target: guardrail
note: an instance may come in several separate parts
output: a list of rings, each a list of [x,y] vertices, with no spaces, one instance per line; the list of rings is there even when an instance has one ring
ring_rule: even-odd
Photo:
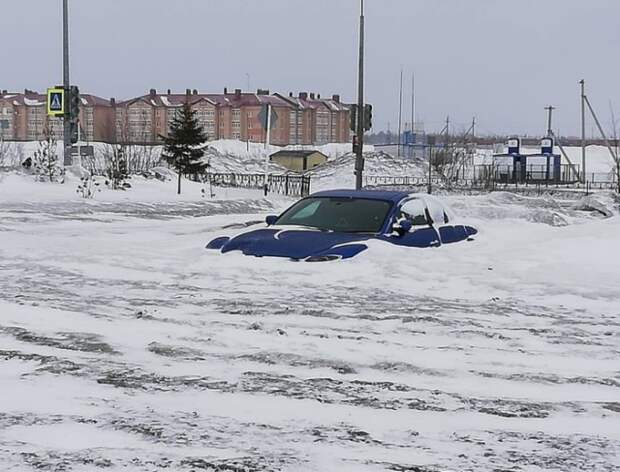
[[[299,175],[272,175],[268,175],[268,192],[294,197],[306,197],[310,195],[311,185],[311,177]],[[205,176],[207,182],[214,186],[234,188],[265,189],[265,174],[259,174],[218,173],[208,173]]]

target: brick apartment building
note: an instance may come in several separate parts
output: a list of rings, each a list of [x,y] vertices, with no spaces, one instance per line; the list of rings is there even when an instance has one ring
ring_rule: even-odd
[[[332,142],[349,142],[351,137],[349,129],[350,107],[342,103],[338,94],[326,100],[319,95],[303,92],[294,97],[292,93],[287,96],[259,89],[256,93],[245,93],[240,90],[230,92],[225,88],[223,94],[202,94],[195,90],[187,90],[185,94],[159,93],[153,89],[146,95],[120,102],[86,94],[81,95],[80,121],[83,141],[117,143],[154,144],[161,142],[161,136],[167,136],[173,119],[185,102],[190,103],[210,140],[223,139],[233,139],[256,142],[265,142],[266,137],[259,116],[264,105],[270,104],[278,117],[271,132],[271,143],[282,146],[292,144],[311,145]],[[42,139],[47,125],[58,137],[62,136],[62,119],[48,117],[46,113],[46,96],[26,89],[23,93],[12,94],[5,91],[0,92],[0,137],[6,140],[29,141]]]
[[[47,117],[46,95],[25,89],[24,93],[10,94],[5,91],[0,92],[0,137],[5,140],[26,141],[43,140],[47,126],[57,138],[61,138],[63,134],[63,119],[56,117]],[[80,118],[83,141],[91,141],[111,142],[114,138],[112,127],[115,112],[113,102],[91,95],[81,94]]]

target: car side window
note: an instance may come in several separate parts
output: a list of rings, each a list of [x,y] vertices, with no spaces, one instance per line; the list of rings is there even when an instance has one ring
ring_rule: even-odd
[[[411,222],[412,226],[428,226],[429,222],[427,218],[426,206],[422,200],[418,199],[414,199],[406,202],[401,206],[400,210],[401,216]]]

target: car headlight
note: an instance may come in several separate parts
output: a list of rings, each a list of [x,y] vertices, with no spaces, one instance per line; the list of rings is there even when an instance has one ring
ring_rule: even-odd
[[[318,256],[313,256],[309,257],[304,261],[309,262],[327,262],[336,260],[341,259],[341,256],[333,255],[322,255]]]

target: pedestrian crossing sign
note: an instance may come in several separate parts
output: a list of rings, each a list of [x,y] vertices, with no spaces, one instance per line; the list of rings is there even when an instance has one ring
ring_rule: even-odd
[[[65,109],[65,92],[63,88],[50,88],[47,92],[47,114],[50,116],[60,116],[64,115]]]

